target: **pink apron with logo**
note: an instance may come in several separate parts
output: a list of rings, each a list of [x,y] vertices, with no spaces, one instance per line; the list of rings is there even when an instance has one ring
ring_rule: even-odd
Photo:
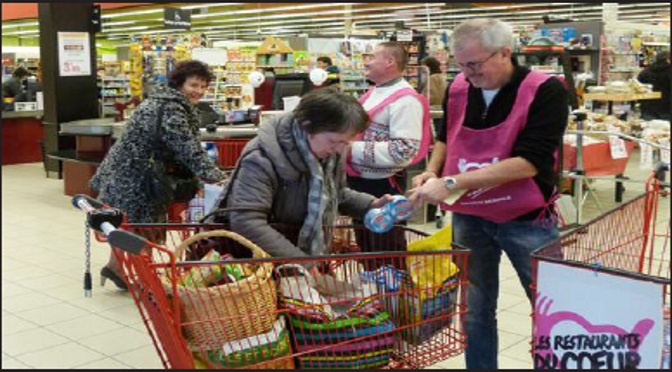
[[[446,160],[443,171],[443,176],[450,176],[479,169],[510,158],[517,137],[526,125],[529,108],[540,85],[549,79],[548,75],[531,71],[520,85],[514,105],[506,120],[494,127],[478,130],[468,128],[463,125],[466,114],[469,85],[463,74],[459,74],[450,86],[448,108],[450,115],[447,125]],[[494,187],[484,189],[470,190],[451,206],[442,203],[442,208],[462,214],[478,216],[496,223],[504,223],[537,209],[546,207],[553,202],[546,202],[543,195],[533,178],[526,178]]]
[[[429,105],[426,97],[419,94],[413,88],[403,88],[390,95],[377,105],[366,112],[372,121],[376,114],[390,104],[403,97],[409,95],[413,95],[421,102],[423,109],[422,136],[419,150],[415,157],[411,160],[411,165],[423,160],[426,156],[432,142],[431,119],[431,115],[429,111]],[[355,169],[351,162],[351,153],[349,150],[346,160],[346,171],[349,176],[357,177],[361,176],[360,172]],[[370,89],[358,100],[362,105],[366,102],[374,90]],[[364,135],[364,131],[355,137],[352,141],[361,141]]]

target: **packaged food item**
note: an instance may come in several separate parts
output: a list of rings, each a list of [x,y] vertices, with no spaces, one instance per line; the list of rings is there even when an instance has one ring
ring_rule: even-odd
[[[413,213],[413,208],[411,204],[405,196],[399,195],[395,195],[392,201],[385,206],[389,211],[390,214],[395,217],[396,222],[407,220]]]
[[[370,230],[376,233],[383,233],[391,230],[395,223],[395,219],[388,211],[388,209],[382,208],[376,208],[369,210],[365,216],[364,222],[366,227]]]
[[[222,280],[223,274],[221,265],[216,265],[201,265],[191,268],[183,277],[181,282],[184,286],[195,287],[206,287]],[[208,252],[200,261],[202,262],[213,261],[222,261],[222,256],[214,249]]]

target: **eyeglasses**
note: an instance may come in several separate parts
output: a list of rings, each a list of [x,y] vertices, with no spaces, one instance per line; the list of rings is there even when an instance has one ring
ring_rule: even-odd
[[[488,57],[485,60],[477,62],[469,62],[465,64],[462,64],[458,63],[457,65],[460,69],[465,70],[463,69],[468,69],[472,71],[479,71],[486,62],[499,52],[500,51],[495,51]]]

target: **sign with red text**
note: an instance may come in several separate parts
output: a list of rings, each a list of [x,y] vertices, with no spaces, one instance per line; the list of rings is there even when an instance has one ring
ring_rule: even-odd
[[[660,369],[662,354],[663,310],[663,289],[661,284],[634,278],[549,262],[539,261],[537,284],[538,295],[536,299],[533,354],[535,369]]]
[[[89,32],[58,32],[59,68],[59,76],[91,76],[91,58]]]

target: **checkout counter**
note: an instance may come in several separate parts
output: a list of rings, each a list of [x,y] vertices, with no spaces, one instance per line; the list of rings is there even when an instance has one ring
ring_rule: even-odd
[[[96,197],[95,193],[88,187],[89,181],[115,141],[120,138],[126,128],[126,121],[116,122],[111,118],[83,120],[61,124],[60,136],[76,136],[76,149],[55,152],[46,155],[50,158],[61,161],[64,181],[64,192],[67,196],[81,193]],[[248,141],[256,136],[259,125],[252,123],[243,123],[223,125],[213,125],[216,121],[200,129],[202,141],[213,142],[218,146],[220,168],[227,168],[234,167],[243,148]],[[267,121],[272,116],[282,114],[284,111],[261,111],[254,119],[259,121],[260,125]],[[442,111],[431,111],[432,118],[439,118],[443,115]],[[40,135],[32,138],[41,138]]]
[[[39,111],[2,111],[2,165],[18,164],[39,162],[43,161],[40,143],[44,136],[44,130],[42,122],[43,113],[40,109]]]
[[[64,184],[64,191],[65,195],[85,194],[95,197],[94,191],[89,189],[89,182],[114,142],[122,136],[126,126],[126,121],[114,122],[114,118],[103,118],[61,123],[60,136],[75,136],[76,149],[60,151],[47,154],[49,158],[61,161]],[[248,141],[256,136],[258,125],[253,123],[226,125],[209,125],[205,128],[200,129],[202,142],[215,142],[219,151],[220,167],[226,168],[234,166],[244,146]]]

